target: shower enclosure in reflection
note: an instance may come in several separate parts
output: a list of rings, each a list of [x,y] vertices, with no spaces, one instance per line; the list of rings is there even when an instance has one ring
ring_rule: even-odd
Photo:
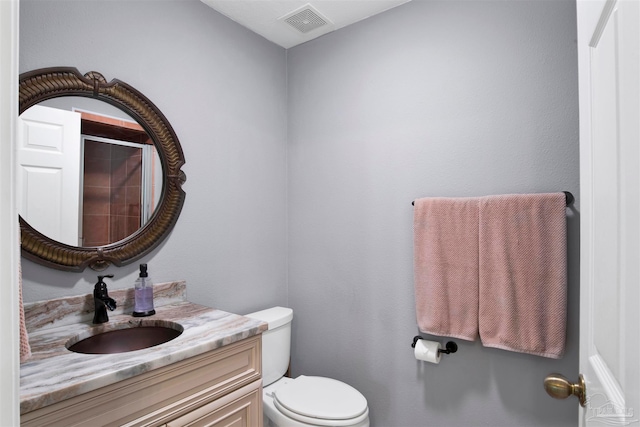
[[[137,143],[106,138],[82,135],[83,151],[83,181],[82,185],[80,246],[101,246],[116,242],[131,235],[144,225],[149,218],[158,199],[153,177],[155,165],[153,157],[153,145]]]

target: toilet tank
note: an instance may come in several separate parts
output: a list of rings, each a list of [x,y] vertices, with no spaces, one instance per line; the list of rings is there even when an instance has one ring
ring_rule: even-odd
[[[293,317],[293,313],[292,309],[283,307],[274,307],[246,315],[245,316],[268,323],[268,330],[262,333],[262,368],[263,386],[266,386],[283,377],[288,368],[290,359],[291,329],[291,322]]]

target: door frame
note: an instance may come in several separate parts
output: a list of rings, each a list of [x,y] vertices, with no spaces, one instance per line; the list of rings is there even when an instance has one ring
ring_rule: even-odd
[[[18,83],[19,77],[18,64],[19,6],[19,0],[1,0],[0,5],[0,198],[0,284],[0,322],[5,325],[2,329],[3,350],[0,355],[0,425],[19,425],[19,361],[18,264],[20,259],[18,218],[15,194],[15,140],[17,132],[18,102]]]

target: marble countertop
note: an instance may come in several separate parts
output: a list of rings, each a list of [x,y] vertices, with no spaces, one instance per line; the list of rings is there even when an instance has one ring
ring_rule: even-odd
[[[253,319],[173,298],[160,306],[156,305],[156,315],[137,319],[126,313],[109,314],[109,322],[101,325],[93,325],[89,319],[73,323],[44,321],[40,318],[40,326],[29,329],[29,340],[33,356],[20,367],[20,412],[26,413],[99,388],[203,353],[261,333],[267,329],[267,324]],[[70,339],[80,334],[86,335],[118,328],[141,319],[148,321],[169,321],[179,323],[184,329],[181,335],[169,342],[150,348],[123,353],[98,355],[73,353],[64,346]],[[63,307],[72,312],[67,301],[58,301],[54,306],[59,310],[50,309],[41,312],[51,311],[60,320]],[[25,313],[28,319],[31,311],[25,307]],[[42,305],[32,304],[31,309]],[[86,297],[82,300],[86,307]]]

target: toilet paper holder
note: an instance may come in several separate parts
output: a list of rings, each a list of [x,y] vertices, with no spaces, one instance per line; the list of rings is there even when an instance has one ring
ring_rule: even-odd
[[[438,353],[443,354],[448,354],[457,352],[458,348],[457,344],[456,343],[452,341],[448,341],[445,345],[445,349],[438,349]],[[417,341],[420,340],[425,339],[421,336],[416,336],[413,338],[413,342],[411,345],[412,348],[415,348]]]

